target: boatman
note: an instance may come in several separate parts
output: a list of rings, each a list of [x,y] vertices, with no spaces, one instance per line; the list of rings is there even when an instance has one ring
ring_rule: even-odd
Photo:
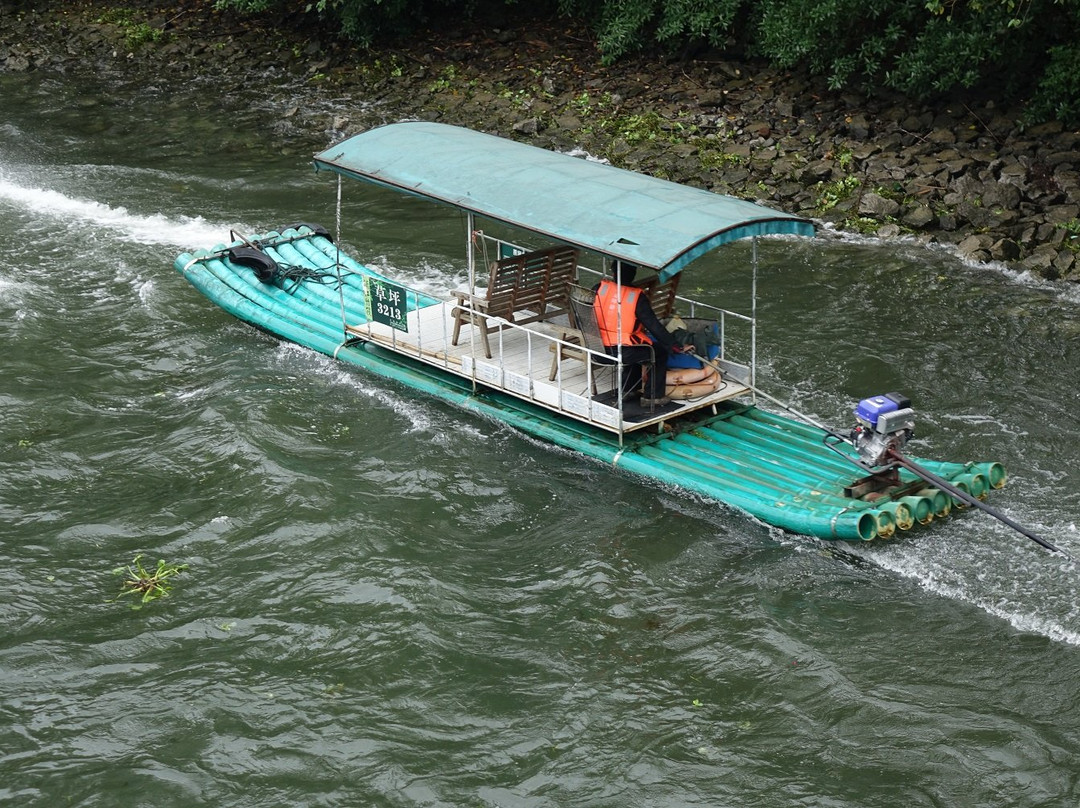
[[[625,394],[638,388],[642,381],[643,365],[652,365],[645,379],[646,388],[641,400],[641,407],[652,408],[669,402],[665,394],[668,353],[682,351],[671,335],[658,319],[645,292],[633,284],[637,266],[616,259],[612,269],[613,279],[604,278],[597,286],[594,307],[602,341],[608,354],[616,357],[622,345],[623,376],[621,382],[621,391]]]

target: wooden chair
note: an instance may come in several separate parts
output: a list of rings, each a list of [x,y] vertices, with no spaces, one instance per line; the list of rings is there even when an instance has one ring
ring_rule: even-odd
[[[452,312],[454,323],[452,345],[458,345],[462,325],[469,324],[478,330],[487,358],[492,356],[488,335],[501,329],[503,325],[499,319],[520,325],[550,319],[567,311],[567,286],[576,274],[578,252],[575,248],[564,246],[530,252],[498,260],[491,264],[487,289],[482,296],[459,290],[453,293],[458,302]]]

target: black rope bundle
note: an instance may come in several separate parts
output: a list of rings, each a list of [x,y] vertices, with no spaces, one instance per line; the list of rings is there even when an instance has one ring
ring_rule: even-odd
[[[268,254],[257,247],[236,247],[229,250],[229,258],[232,262],[252,268],[260,282],[279,286],[290,295],[305,281],[326,284],[339,282],[336,272],[320,269],[314,269],[297,265],[280,265]]]
[[[336,283],[338,279],[335,273],[296,265],[284,266],[275,263],[275,268],[268,279],[259,278],[264,282],[280,286],[285,291],[291,294],[305,281],[325,284]],[[290,282],[294,285],[290,289],[286,284]]]

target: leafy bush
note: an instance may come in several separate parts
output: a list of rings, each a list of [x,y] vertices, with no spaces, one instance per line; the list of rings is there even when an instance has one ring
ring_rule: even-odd
[[[723,48],[732,43],[783,68],[803,67],[826,77],[832,88],[888,87],[920,99],[972,89],[1005,101],[1031,98],[1031,119],[1056,117],[1068,125],[1080,125],[1080,0],[535,0],[526,8],[515,0],[313,0],[216,0],[216,6],[251,13],[302,8],[359,43],[370,44],[388,35],[405,34],[443,14],[460,21],[498,10],[504,15],[535,16],[551,9],[583,21],[596,31],[602,60],[608,64],[633,52],[655,48],[675,53],[697,43]]]
[[[964,90],[978,90],[1002,100],[1033,98],[1030,115],[1035,118],[1056,117],[1069,125],[1080,125],[1080,1],[1072,0],[726,0],[559,0],[560,11],[588,20],[597,32],[602,58],[609,62],[635,50],[658,46],[671,52],[695,39],[717,47],[732,42],[782,68],[804,67],[826,78],[833,89],[887,87],[919,99]]]
[[[602,2],[595,0],[558,0],[560,13],[590,21],[598,34],[598,42],[604,63],[611,63],[629,52],[657,45],[674,51],[696,40],[712,46],[723,45],[742,7],[748,5],[748,0],[617,0]]]
[[[314,0],[301,4],[288,0],[215,0],[215,7],[219,9],[233,9],[250,15],[273,10],[295,10],[299,5],[304,13],[314,14],[348,38],[368,46],[384,35],[399,35],[407,33],[428,19],[433,12],[452,8],[465,16],[473,11],[473,3],[459,3],[454,0],[394,0]]]
[[[1048,63],[1043,73],[1035,94],[1025,116],[1026,122],[1030,123],[1052,119],[1056,119],[1071,127],[1080,127],[1080,43],[1051,47],[1048,53]]]
[[[791,67],[804,62],[815,72],[827,76],[833,89],[861,85],[890,87],[917,98],[964,89],[993,87],[999,97],[1031,90],[1023,84],[1044,57],[1048,44],[1073,41],[1061,0],[992,0],[943,3],[939,0],[763,0],[756,43],[761,53],[781,67]]]
[[[244,13],[256,13],[265,11],[277,4],[277,0],[216,0],[215,4],[215,8],[220,9],[232,8]]]
[[[873,78],[889,68],[896,51],[912,38],[914,18],[919,12],[923,0],[764,0],[760,3],[754,44],[756,49],[780,67],[789,68],[805,64],[812,72],[827,76],[830,86],[836,89]]]

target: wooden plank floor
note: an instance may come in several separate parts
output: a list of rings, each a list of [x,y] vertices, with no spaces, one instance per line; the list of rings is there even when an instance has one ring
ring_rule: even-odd
[[[615,382],[614,369],[593,366],[593,380],[589,379],[585,362],[570,356],[577,353],[572,346],[564,343],[564,357],[555,364],[555,378],[551,379],[558,341],[565,327],[570,334],[567,320],[531,324],[521,327],[508,327],[487,335],[493,358],[486,357],[479,331],[468,325],[462,326],[458,345],[452,345],[453,321],[451,313],[457,301],[447,301],[407,313],[407,333],[379,323],[348,326],[349,333],[459,376],[476,379],[483,384],[539,404],[576,420],[595,424],[611,431],[618,431],[618,425],[567,409],[564,392],[575,402],[577,397],[591,398],[590,385],[596,394],[613,393]],[[653,415],[627,414],[623,424],[625,432],[658,424],[687,412],[712,406],[718,402],[748,393],[750,389],[725,374],[725,384],[717,392],[699,400],[678,402]]]

